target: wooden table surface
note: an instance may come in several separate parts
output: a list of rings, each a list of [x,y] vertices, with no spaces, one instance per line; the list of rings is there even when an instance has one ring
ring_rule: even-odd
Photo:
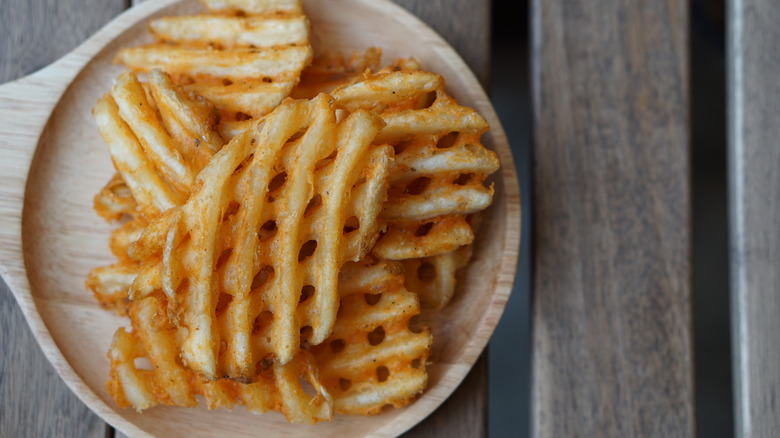
[[[58,377],[41,352],[11,294],[4,282],[0,282],[0,370],[0,437],[90,437],[101,438],[119,435],[78,400]],[[128,0],[106,0],[99,2],[72,0],[0,0],[0,83],[21,77],[47,65],[68,52],[129,6]],[[461,54],[484,84],[488,84],[490,55],[490,2],[465,0],[396,0],[403,6],[431,25]],[[459,436],[478,437],[487,435],[487,370],[485,354],[451,398],[425,421],[406,434],[411,437],[446,437]]]
[[[694,421],[691,292],[691,238],[688,65],[688,2],[684,0],[575,2],[567,0],[533,0],[532,68],[534,119],[534,208],[532,339],[532,435],[542,437],[693,437]]]
[[[684,0],[607,1],[532,0],[531,56],[533,109],[533,263],[531,431],[533,437],[689,437],[695,435],[693,331],[691,300],[691,210],[689,46],[688,2]],[[780,433],[777,401],[780,396],[780,270],[779,147],[780,82],[775,71],[780,64],[780,13],[771,0],[732,0],[729,4],[729,163],[736,431],[738,436],[777,437]],[[41,353],[8,289],[0,284],[0,436],[114,437],[114,431],[93,414],[65,387]],[[99,3],[76,0],[0,0],[0,83],[23,76],[56,60],[134,2],[127,0],[105,0]],[[490,77],[490,0],[395,0],[433,26],[461,53],[485,85]],[[487,368],[484,356],[457,392],[441,408],[407,435],[415,437],[487,436]]]
[[[780,15],[776,2],[769,0],[734,0],[730,2],[727,69],[728,73],[729,128],[730,242],[734,387],[736,429],[738,436],[763,437],[776,437],[780,436],[780,324],[780,206],[780,82],[777,71],[780,67],[780,29],[777,25]]]

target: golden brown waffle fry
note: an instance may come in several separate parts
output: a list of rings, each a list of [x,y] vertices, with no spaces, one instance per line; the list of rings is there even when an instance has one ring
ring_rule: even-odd
[[[484,181],[498,166],[497,157],[479,142],[488,124],[475,110],[461,106],[445,92],[441,76],[421,71],[417,60],[405,59],[379,70],[381,51],[375,48],[345,56],[327,53],[312,61],[308,21],[303,15],[301,0],[201,0],[211,13],[155,19],[149,26],[156,43],[120,51],[115,59],[149,78],[144,84],[133,74],[122,75],[93,111],[119,172],[95,198],[95,209],[108,220],[127,219],[111,236],[110,247],[118,263],[93,270],[86,281],[101,304],[130,315],[133,331],[117,330],[109,354],[112,375],[107,388],[120,406],[132,406],[139,411],[156,405],[195,406],[200,395],[210,409],[243,405],[253,412],[280,411],[292,422],[311,423],[331,419],[334,413],[377,415],[387,404],[398,407],[412,402],[427,385],[427,365],[432,339],[429,329],[411,330],[410,319],[420,313],[420,303],[441,309],[453,295],[456,271],[468,261],[475,228],[474,214],[491,204],[493,191]],[[311,101],[285,99],[291,94]]]
[[[201,0],[201,3],[212,12],[235,13],[258,14],[282,13],[295,14],[303,13],[302,0]]]
[[[149,30],[158,40],[179,43],[185,43],[195,45],[225,47],[246,47],[263,48],[287,45],[307,45],[309,36],[308,21],[304,15],[281,16],[224,16],[209,14],[163,17],[150,22]]]
[[[120,227],[113,231],[109,243],[112,253],[116,256],[119,261],[126,262],[132,262],[128,255],[128,250],[131,244],[138,240],[142,234],[148,223],[144,218],[139,217],[126,222]]]
[[[125,216],[133,216],[137,214],[137,203],[130,189],[119,174],[114,174],[107,184],[94,196],[94,208],[98,215],[108,221],[115,221],[120,219]]]
[[[227,379],[209,381],[182,366],[178,357],[181,334],[166,318],[164,308],[155,297],[151,297],[134,303],[129,310],[133,330],[129,332],[122,328],[117,331],[108,354],[111,364],[111,374],[107,386],[109,393],[121,407],[131,406],[139,411],[161,404],[177,406],[197,406],[196,394],[203,396],[209,409],[222,408],[230,409],[235,405],[242,405],[252,412],[262,413],[271,410],[282,412],[290,422],[314,424],[318,421],[329,421],[332,417],[332,402],[329,394],[318,381],[317,370],[309,353],[302,350],[285,365],[266,363],[267,368],[246,384]],[[315,391],[314,395],[308,395],[301,384],[301,378],[305,379]],[[139,363],[144,360],[148,361],[146,369]]]
[[[400,260],[431,256],[452,251],[473,241],[473,231],[464,216],[486,208],[492,201],[492,187],[486,187],[484,182],[488,175],[498,169],[499,163],[495,154],[480,144],[480,136],[489,126],[474,109],[460,106],[444,92],[444,80],[437,74],[420,71],[399,70],[370,76],[362,81],[333,91],[337,106],[353,111],[359,108],[371,109],[379,113],[387,125],[375,141],[387,142],[395,147],[396,157],[391,174],[391,187],[381,217],[389,223],[388,231],[372,251],[377,257]]]
[[[177,78],[185,75],[196,80],[200,77],[224,78],[230,81],[248,80],[254,78],[266,78],[278,80],[293,80],[310,60],[312,50],[308,47],[291,46],[266,50],[247,48],[241,48],[217,50],[206,48],[173,46],[166,44],[153,44],[142,47],[123,49],[117,56],[117,61],[136,71],[147,72],[154,68],[159,68]]]
[[[106,308],[112,310],[121,315],[126,314],[129,303],[130,303],[127,292],[139,272],[139,268],[136,263],[120,262],[113,265],[99,267],[91,270],[87,277],[86,285],[93,293],[99,303]]]
[[[411,403],[427,384],[426,364],[432,343],[432,336],[427,328],[415,333],[409,328],[409,320],[420,312],[417,296],[405,289],[402,268],[398,262],[381,261],[375,265],[364,262],[347,264],[342,272],[341,306],[333,334],[322,344],[311,349],[320,369],[320,381],[333,398],[336,412],[353,415],[371,415],[380,413],[383,407],[388,404],[398,407]]]
[[[211,103],[192,91],[186,91],[174,84],[169,76],[156,69],[150,72],[148,86],[154,102],[157,107],[163,123],[168,132],[179,144],[179,149],[187,161],[191,162],[194,171],[198,172],[207,164],[210,159],[225,143],[214,128],[219,121],[219,114]]]
[[[360,82],[344,86],[332,92],[339,106],[352,111],[358,108],[371,109],[381,114],[387,125],[376,141],[386,141],[395,147],[396,157],[391,173],[391,186],[381,217],[389,223],[387,231],[371,251],[377,257],[404,261],[406,267],[407,287],[420,295],[425,306],[441,308],[450,300],[455,288],[455,271],[466,264],[470,254],[468,246],[474,239],[473,227],[467,216],[484,209],[492,202],[493,187],[485,187],[485,179],[500,166],[496,155],[481,145],[480,136],[487,128],[487,122],[472,109],[460,106],[444,90],[444,81],[439,75],[421,71],[407,70],[400,63],[395,69],[389,68]]]
[[[128,257],[127,251],[130,245],[140,237],[147,224],[145,219],[139,217],[128,221],[112,232],[109,244],[113,254],[117,257],[118,262],[112,265],[95,268],[87,275],[86,286],[92,291],[99,303],[105,307],[114,311],[121,315],[126,314],[129,303],[128,290],[140,270],[139,264]]]
[[[274,0],[212,0],[203,2],[213,13],[187,16],[164,17],[151,21],[149,29],[158,42],[146,46],[122,49],[116,57],[116,61],[124,64],[137,72],[147,72],[154,68],[160,68],[170,74],[176,82],[210,101],[219,109],[221,116],[220,133],[229,139],[248,126],[246,120],[259,118],[271,111],[287,96],[298,82],[303,68],[311,62],[312,50],[309,41],[309,20],[303,15],[300,1]]]
[[[331,97],[323,94],[311,101],[285,101],[256,128],[245,131],[215,156],[199,176],[200,189],[182,207],[169,210],[147,227],[143,235],[131,248],[130,254],[145,265],[129,292],[134,301],[162,289],[166,297],[172,320],[189,331],[182,343],[182,358],[188,367],[211,379],[224,376],[245,380],[255,375],[257,362],[271,352],[281,364],[293,359],[302,338],[313,345],[321,342],[331,333],[338,306],[337,275],[343,262],[360,259],[372,246],[380,229],[376,220],[385,196],[385,187],[392,149],[386,146],[371,147],[372,141],[383,125],[381,119],[365,111],[357,111],[337,125]]]
[[[117,80],[110,95],[103,96],[93,110],[98,127],[108,145],[112,160],[121,177],[121,181],[114,178],[96,199],[96,210],[106,211],[109,205],[113,207],[114,214],[109,216],[117,219],[116,211],[129,212],[133,203],[124,191],[123,181],[133,196],[142,215],[151,218],[166,210],[183,202],[192,188],[195,176],[213,154],[224,143],[213,127],[217,121],[211,105],[196,96],[188,94],[171,83],[167,75],[156,70],[150,74],[149,95],[133,73],[123,73]]]
[[[405,285],[408,290],[417,293],[423,306],[428,308],[441,309],[450,301],[454,293],[456,285],[456,271],[466,266],[471,256],[471,246],[464,246],[456,250],[436,255],[431,257],[403,260],[403,264],[405,271]]]

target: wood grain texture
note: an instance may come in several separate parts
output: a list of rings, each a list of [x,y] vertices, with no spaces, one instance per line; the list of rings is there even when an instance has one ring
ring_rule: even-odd
[[[777,25],[780,15],[776,3],[768,0],[734,0],[730,2],[729,21],[728,91],[729,123],[730,247],[732,309],[733,353],[736,435],[748,437],[780,437],[780,419],[777,401],[780,396],[780,275],[777,264],[780,259],[780,155],[778,144],[780,137],[780,80],[777,73],[780,68],[780,30]]]
[[[488,89],[490,76],[491,44],[491,8],[492,0],[392,0],[396,3],[404,7],[429,25],[445,39],[464,59],[483,85]]]
[[[0,87],[0,204],[0,209],[8,213],[0,217],[0,271],[9,281],[36,335],[60,375],[99,415],[136,433],[186,433],[180,426],[197,424],[201,410],[155,410],[140,417],[129,411],[118,412],[105,396],[106,363],[95,361],[93,351],[104,352],[118,318],[100,309],[83,291],[83,273],[106,257],[106,226],[95,217],[85,218],[82,213],[91,209],[91,195],[112,172],[102,145],[86,114],[120,68],[111,64],[112,52],[103,48],[121,35],[125,44],[134,44],[145,32],[144,15],[174,3],[170,1],[144,5],[115,22],[61,62],[27,79]],[[383,437],[401,432],[438,406],[460,382],[483,349],[501,313],[513,281],[519,238],[519,192],[505,135],[486,97],[461,61],[436,36],[427,32],[416,20],[385,3],[358,0],[348,4],[375,11],[372,16],[394,20],[392,30],[372,34],[372,42],[386,46],[389,56],[414,55],[426,60],[447,77],[455,95],[466,104],[476,106],[494,127],[484,141],[495,148],[505,169],[496,177],[496,202],[486,221],[471,273],[462,281],[464,292],[438,317],[441,327],[437,361],[432,367],[432,386],[418,402],[408,408],[377,417],[348,419],[334,425],[324,425],[317,430],[342,437],[344,428],[355,434],[372,431]],[[342,15],[330,15],[326,5],[312,2],[312,7],[330,18],[318,26],[319,38],[338,47],[362,44],[363,28],[345,26]],[[277,422],[280,418],[222,412],[210,413],[209,427],[215,430],[247,433],[249,429],[240,425],[269,421]],[[40,150],[35,158],[25,193],[24,184],[34,147],[45,124]],[[94,60],[70,86],[51,117],[47,117],[65,87],[90,59]],[[286,423],[269,429],[279,434],[295,434]],[[174,6],[175,10],[185,12],[194,2]],[[19,212],[22,195],[26,203],[24,221]],[[494,285],[489,294],[472,292],[485,290],[485,283]],[[412,40],[402,44],[397,39],[399,34]],[[131,424],[145,424],[146,429],[132,428]],[[26,242],[22,249],[20,233]],[[26,118],[13,117],[25,112]],[[22,250],[27,268],[22,264]]]
[[[405,438],[412,438],[487,437],[487,381],[488,377],[487,352],[486,350],[476,363],[464,381],[447,401],[424,421],[405,434]]]
[[[574,2],[562,0],[534,0],[533,5],[533,96],[535,133],[534,206],[534,267],[532,389],[532,437],[691,437],[694,433],[691,302],[688,95],[688,7],[686,1],[605,2]]]
[[[0,29],[3,29],[0,41],[0,52],[3,56],[0,60],[0,83],[18,78],[46,66],[74,48],[106,23],[125,9],[126,5],[125,0],[107,0],[96,3],[73,0],[38,0],[34,1],[14,0],[0,0]]]
[[[45,358],[32,335],[6,283],[0,279],[0,349],[3,353],[0,357],[0,436],[58,436],[105,437],[108,427],[98,416],[93,413],[70,391]],[[38,1],[0,0],[0,26],[3,30],[3,37],[0,41],[0,83],[15,79],[49,64],[75,47],[124,8],[124,1],[116,0],[102,2],[100,7],[76,0],[54,0]]]
[[[0,359],[0,399],[2,403],[0,410],[0,436],[9,437],[35,436],[40,437],[59,436],[90,437],[101,438],[105,437],[108,426],[96,415],[89,410],[66,386],[43,355],[31,333],[13,297],[4,282],[0,282],[0,348],[3,353]]]

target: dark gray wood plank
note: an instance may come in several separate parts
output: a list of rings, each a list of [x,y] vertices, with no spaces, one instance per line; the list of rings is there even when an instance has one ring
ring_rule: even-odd
[[[737,436],[756,437],[780,437],[780,419],[778,401],[780,396],[780,282],[780,155],[780,79],[777,74],[780,69],[780,29],[777,25],[780,15],[776,2],[768,0],[732,0],[729,7],[728,65],[730,225],[732,305],[733,359],[736,428]]]
[[[680,0],[574,2],[563,0],[533,0],[533,37],[532,70],[534,119],[534,269],[531,436],[542,437],[688,437],[694,435],[690,249],[691,238],[688,89],[688,2]]]
[[[13,297],[4,282],[0,282],[0,349],[3,353],[0,358],[0,437],[47,437],[62,436],[102,438],[106,436],[108,426],[85,406],[66,386],[43,355],[25,321]]]
[[[430,26],[442,36],[464,59],[486,89],[489,85],[491,52],[491,8],[492,0],[393,0],[393,2],[404,7]]]
[[[81,403],[56,374],[36,343],[13,297],[4,282],[0,281],[0,349],[3,353],[0,358],[0,437],[23,436],[47,437],[51,436],[106,437],[108,426]],[[15,79],[47,65],[72,49],[125,8],[124,0],[103,1],[98,7],[91,2],[56,0],[35,1],[15,0],[0,0],[0,27],[2,35],[0,39],[0,83]]]
[[[125,0],[103,0],[99,4],[74,0],[38,0],[34,1],[14,0],[0,0],[0,55],[0,84],[20,77],[46,66],[74,48],[106,23],[125,9],[127,5]]]
[[[440,437],[444,438],[457,437],[487,437],[487,382],[488,376],[487,351],[485,351],[467,376],[464,381],[447,401],[425,420],[406,433],[403,437],[410,438],[417,438]]]

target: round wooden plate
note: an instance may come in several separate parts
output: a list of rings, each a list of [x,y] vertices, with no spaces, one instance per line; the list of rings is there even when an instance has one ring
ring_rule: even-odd
[[[209,412],[204,408],[157,407],[140,414],[130,409],[118,409],[105,390],[109,364],[105,355],[116,327],[128,325],[128,321],[102,309],[83,284],[88,270],[114,261],[107,244],[111,227],[92,211],[92,197],[114,172],[107,150],[89,112],[99,96],[106,92],[122,68],[111,63],[118,48],[149,42],[145,24],[150,17],[198,12],[202,8],[195,0],[148,2],[127,11],[71,53],[45,69],[23,79],[0,86],[0,272],[10,286],[41,347],[61,377],[86,404],[110,424],[129,435],[184,436],[208,435],[273,436],[395,436],[409,429],[436,409],[462,381],[484,348],[503,311],[514,280],[520,235],[520,199],[514,164],[503,129],[485,93],[460,57],[437,34],[405,10],[385,0],[307,0],[305,9],[311,20],[315,47],[346,50],[383,47],[385,61],[412,55],[421,60],[426,69],[443,74],[449,90],[462,104],[474,107],[488,120],[492,128],[483,138],[485,145],[498,153],[503,168],[493,177],[496,189],[494,204],[485,215],[472,263],[462,275],[454,300],[431,320],[435,341],[428,389],[413,405],[371,417],[337,416],[333,422],[311,426],[290,424],[279,414],[254,415],[241,408]]]

